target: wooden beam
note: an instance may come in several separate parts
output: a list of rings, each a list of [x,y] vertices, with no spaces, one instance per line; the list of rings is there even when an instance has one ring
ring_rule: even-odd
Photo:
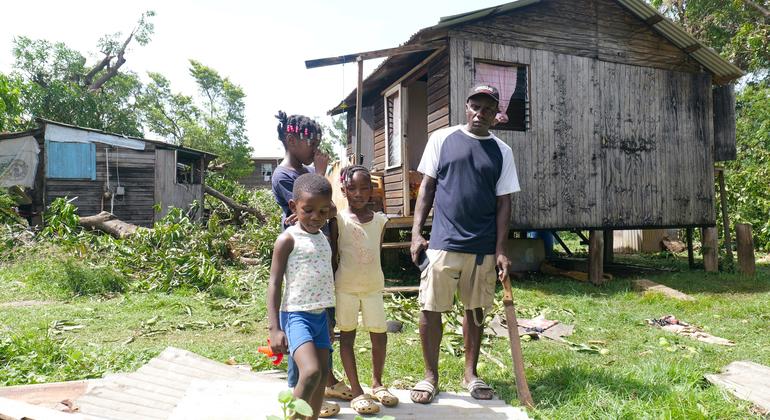
[[[603,240],[603,235],[602,231],[592,230],[589,233],[589,281],[595,285],[600,285],[604,283],[603,260],[604,253]]]
[[[358,69],[358,76],[356,94],[356,113],[355,136],[353,144],[353,164],[356,165],[360,164],[361,138],[362,127],[361,126],[362,106],[363,84],[363,57],[359,56],[357,59]]]
[[[397,80],[381,92],[381,95],[385,95],[389,91],[411,76],[415,73],[421,70],[436,57],[446,49],[446,47],[440,47],[425,59],[416,66],[414,67],[408,72],[402,76]]]
[[[552,231],[551,233],[569,257],[573,257],[573,254],[566,244],[560,237],[556,231]]]
[[[603,243],[604,261],[605,264],[613,263],[614,259],[614,235],[612,230],[607,229],[603,231],[604,245]]]
[[[701,252],[703,256],[704,266],[706,272],[718,272],[718,248],[717,231],[716,227],[705,227],[701,229]]]
[[[732,263],[733,259],[731,235],[729,225],[729,220],[727,210],[727,203],[726,190],[724,178],[724,168],[718,167],[716,169],[720,190],[720,203],[723,225],[723,235],[726,254],[729,262]]]
[[[387,57],[415,52],[431,50],[445,46],[445,42],[442,40],[415,44],[404,45],[399,47],[365,52],[325,58],[306,60],[305,63],[307,69],[332,65],[342,64],[357,61],[359,57],[364,60],[370,59]]]
[[[688,255],[688,265],[689,269],[693,270],[695,265],[694,262],[693,236],[693,228],[689,226],[686,230],[686,239]]]

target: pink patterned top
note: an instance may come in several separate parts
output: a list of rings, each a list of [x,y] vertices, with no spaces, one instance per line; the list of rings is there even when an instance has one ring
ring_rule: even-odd
[[[294,238],[294,247],[288,258],[284,281],[284,287],[281,306],[281,311],[291,312],[308,311],[316,311],[335,306],[334,282],[331,261],[331,248],[327,239],[323,233],[312,234],[304,231],[298,224],[285,229]]]

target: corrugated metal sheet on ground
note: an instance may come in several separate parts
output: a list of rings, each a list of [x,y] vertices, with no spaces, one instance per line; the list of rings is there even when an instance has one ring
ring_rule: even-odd
[[[190,385],[197,380],[213,381],[220,380],[234,381],[265,382],[264,376],[242,370],[205,358],[184,350],[170,347],[135,372],[106,378],[98,385],[76,400],[75,404],[80,408],[80,413],[87,419],[144,420],[169,418],[179,402],[185,395]]]

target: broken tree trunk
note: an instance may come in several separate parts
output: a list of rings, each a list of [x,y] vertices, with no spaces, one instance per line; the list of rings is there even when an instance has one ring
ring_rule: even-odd
[[[755,273],[755,263],[754,248],[752,232],[752,225],[739,223],[735,225],[737,246],[738,260],[739,263],[738,268],[741,273],[748,276],[753,276]]]
[[[103,210],[101,213],[93,216],[81,217],[79,220],[79,224],[90,229],[96,229],[107,233],[116,238],[124,238],[133,234],[137,230],[138,226],[125,222],[119,219],[114,215]]]
[[[242,205],[236,202],[231,198],[207,185],[204,188],[205,193],[217,198],[234,211],[236,220],[240,222],[242,217],[243,213],[247,213],[251,214],[260,222],[264,223],[266,219],[264,215],[257,209]]]

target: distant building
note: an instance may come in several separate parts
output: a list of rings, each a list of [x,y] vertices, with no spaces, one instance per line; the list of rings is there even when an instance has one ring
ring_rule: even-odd
[[[278,157],[252,157],[251,160],[253,169],[250,174],[240,179],[238,181],[249,189],[271,188],[272,176],[275,169],[280,163],[284,156]]]

